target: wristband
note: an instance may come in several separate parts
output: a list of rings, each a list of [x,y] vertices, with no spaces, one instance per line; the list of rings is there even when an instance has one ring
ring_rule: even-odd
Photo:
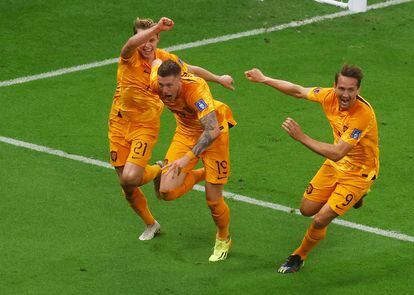
[[[192,150],[191,150],[187,152],[186,155],[187,156],[191,159],[189,160],[192,160],[197,157],[193,152]]]

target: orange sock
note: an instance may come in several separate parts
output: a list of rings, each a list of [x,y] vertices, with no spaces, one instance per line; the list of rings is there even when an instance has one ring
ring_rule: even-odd
[[[306,259],[308,253],[325,237],[327,229],[327,227],[325,227],[321,229],[317,229],[311,224],[307,231],[303,240],[299,248],[296,249],[293,254],[297,254],[300,255],[303,260]]]
[[[155,220],[152,215],[147,205],[147,200],[140,188],[136,188],[134,192],[133,193],[132,198],[127,198],[128,201],[133,210],[136,212],[147,225],[154,224]]]
[[[198,183],[204,180],[205,180],[205,168],[198,168],[200,169],[192,170],[191,172],[193,176],[195,179],[195,183]]]
[[[159,165],[155,164],[156,165],[146,165],[141,182],[141,185],[143,185],[151,181],[158,176],[161,172],[161,168]]]
[[[178,198],[190,191],[195,184],[205,179],[205,171],[204,167],[199,169],[190,171],[187,175],[182,185],[173,190],[166,192],[160,192],[165,195],[164,200],[170,201]]]
[[[218,230],[217,233],[217,237],[222,240],[227,240],[229,237],[230,210],[225,202],[223,197],[222,196],[219,200],[215,201],[211,201],[207,200],[207,203],[211,211],[211,214],[216,225]]]

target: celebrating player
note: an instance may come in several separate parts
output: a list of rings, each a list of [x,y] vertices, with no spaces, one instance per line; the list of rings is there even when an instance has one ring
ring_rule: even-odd
[[[288,258],[286,262],[277,271],[281,273],[290,273],[298,271],[304,263],[309,252],[325,237],[328,225],[338,216],[342,215],[353,207],[358,208],[362,206],[363,198],[378,175],[379,167],[379,154],[377,124],[374,112],[370,104],[359,95],[361,81],[363,77],[361,69],[355,66],[344,65],[335,77],[334,88],[323,88],[317,87],[307,88],[281,80],[273,79],[262,74],[261,70],[253,69],[245,72],[246,78],[253,82],[263,83],[293,97],[307,99],[321,104],[333,131],[334,143],[330,144],[318,141],[303,133],[299,125],[292,118],[286,118],[281,127],[294,139],[327,159],[311,181],[303,196],[300,211],[305,216],[314,216],[301,244]]]
[[[184,72],[188,71],[205,78],[206,80],[219,83],[228,88],[233,89],[233,80],[229,75],[217,76],[202,68],[185,64],[178,57],[163,50],[157,48],[161,32],[171,30],[175,24],[171,19],[163,17],[156,23],[149,19],[136,19],[133,27],[134,35],[126,42],[121,51],[117,74],[117,85],[109,118],[109,130],[108,134],[110,145],[111,164],[115,167],[124,193],[130,205],[146,225],[145,231],[140,235],[139,240],[151,240],[160,229],[160,225],[153,217],[148,207],[146,198],[139,187],[157,177],[161,172],[161,167],[157,165],[148,165],[155,144],[157,140],[160,124],[160,115],[164,105],[159,99],[157,94],[152,92],[150,88],[150,80],[151,64],[154,59],[158,58],[162,60],[171,59],[179,63]]]
[[[213,253],[208,260],[214,262],[226,259],[231,243],[229,232],[230,211],[223,197],[223,186],[227,181],[230,174],[229,147],[229,128],[236,124],[233,118],[230,108],[225,104],[213,99],[207,83],[201,78],[182,74],[179,64],[172,60],[163,61],[162,65],[160,60],[154,60],[151,75],[151,87],[158,90],[159,96],[164,103],[174,114],[177,125],[173,139],[165,158],[163,172],[160,183],[159,194],[165,200],[174,200],[187,192],[198,182],[205,179],[206,197],[207,203],[217,228],[216,240]],[[193,170],[201,157],[204,168]]]

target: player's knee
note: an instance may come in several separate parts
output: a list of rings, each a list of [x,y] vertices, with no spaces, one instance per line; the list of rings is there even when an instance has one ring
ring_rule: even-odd
[[[120,179],[120,183],[122,187],[124,190],[125,192],[126,190],[129,186],[131,186],[132,183],[131,178],[130,178],[126,176],[122,175]]]
[[[123,173],[120,179],[120,181],[121,185],[125,191],[125,188],[133,186],[133,187],[140,186],[141,181],[141,177],[139,177],[133,174],[127,174]]]
[[[166,186],[161,183],[159,190],[160,194],[165,194],[169,192],[170,191],[167,186]]]
[[[161,181],[159,192],[162,194],[167,194],[172,192],[176,187],[174,187],[171,183],[167,182]]]
[[[167,201],[172,201],[176,199],[178,197],[173,193],[161,193],[161,196],[162,200]]]
[[[322,216],[318,214],[313,218],[313,223],[314,227],[319,229],[322,228],[326,227],[328,225],[326,219]]]
[[[175,199],[173,193],[174,195],[173,190],[168,189],[164,188],[160,188],[159,193],[161,199],[165,201],[170,201]]]
[[[313,216],[315,213],[316,212],[312,212],[314,211],[310,209],[305,207],[301,207],[300,209],[300,213],[304,216],[309,217]]]

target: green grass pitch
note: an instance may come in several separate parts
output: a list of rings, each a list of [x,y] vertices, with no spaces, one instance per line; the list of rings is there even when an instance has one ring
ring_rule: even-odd
[[[215,264],[208,263],[215,231],[203,193],[193,191],[175,202],[158,202],[150,185],[144,188],[152,211],[162,226],[162,235],[148,243],[136,239],[143,226],[122,198],[115,174],[112,170],[20,148],[0,142],[0,294],[351,294],[413,294],[414,288],[410,280],[414,273],[414,246],[412,242],[401,241],[331,224],[326,238],[310,255],[303,270],[293,275],[278,275],[275,269],[300,242],[310,221],[306,218],[231,200],[231,232],[234,243],[228,260]],[[245,80],[243,71],[257,66],[267,74],[308,86],[331,86],[335,72],[346,62],[360,65],[365,73],[361,94],[375,107],[379,127],[381,172],[363,208],[350,211],[343,219],[357,223],[414,236],[412,185],[414,154],[412,137],[414,105],[411,88],[414,83],[414,2],[308,25],[175,52],[186,62],[202,66],[214,72],[231,74],[236,81],[234,93],[211,83],[211,89],[214,96],[230,105],[239,124],[231,132],[232,176],[226,190],[258,199],[298,208],[303,189],[324,160],[291,139],[279,126],[288,115],[298,121],[306,133],[322,141],[332,142],[331,130],[319,106],[310,102],[294,100],[266,86],[253,84]],[[5,0],[0,3],[0,81],[41,73],[118,56],[124,41],[130,36],[132,20],[137,16],[157,18],[165,15],[175,19],[174,31],[163,33],[160,48],[337,12],[341,9],[304,0],[224,1],[217,0],[171,1],[41,1]],[[116,81],[116,64],[50,78],[0,88],[0,135],[25,141],[104,161],[108,161],[107,119]],[[160,138],[153,155],[153,161],[163,158],[175,126],[172,115],[164,111]]]

